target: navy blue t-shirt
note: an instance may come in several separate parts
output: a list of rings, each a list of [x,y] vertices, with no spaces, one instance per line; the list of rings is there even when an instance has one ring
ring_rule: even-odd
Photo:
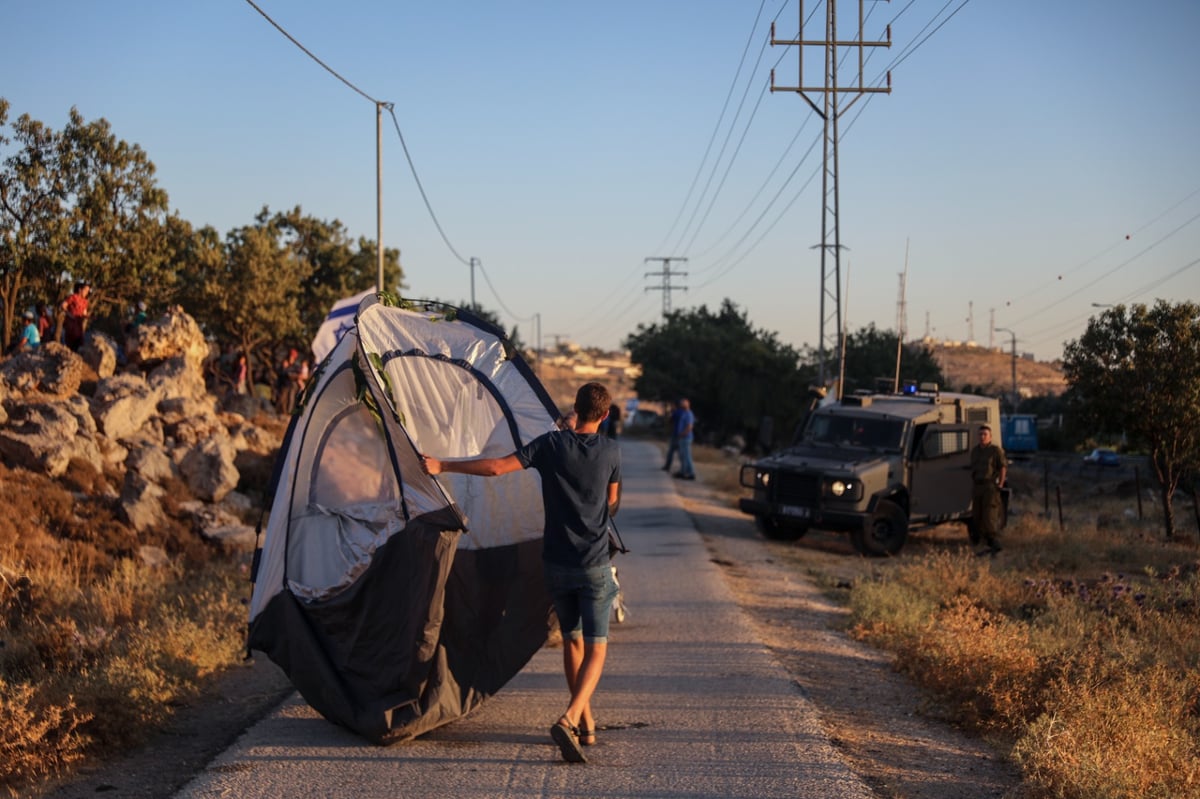
[[[620,482],[620,451],[616,441],[598,434],[582,434],[571,431],[553,431],[537,438],[514,453],[524,468],[536,468],[540,474],[545,512],[545,524],[543,540],[543,559],[548,563],[571,568],[581,568],[607,564],[609,560],[608,545],[609,514],[607,500],[609,483]]]

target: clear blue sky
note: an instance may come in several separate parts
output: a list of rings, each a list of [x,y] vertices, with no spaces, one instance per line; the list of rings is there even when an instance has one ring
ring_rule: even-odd
[[[479,258],[474,297],[533,342],[539,315],[543,344],[559,338],[613,349],[637,324],[656,321],[664,303],[648,257],[682,256],[670,301],[675,309],[735,301],[755,325],[796,346],[818,344],[820,330],[821,122],[798,94],[764,92],[773,66],[777,85],[796,86],[798,48],[764,47],[774,18],[780,39],[796,36],[796,0],[611,0],[607,2],[425,2],[258,0],[258,6],[322,61],[371,98],[363,97],[321,67],[243,0],[125,0],[117,4],[84,0],[4,1],[0,91],[13,109],[61,129],[71,106],[148,152],[173,208],[191,222],[227,232],[250,222],[263,205],[342,221],[353,235],[376,238],[375,100],[389,102],[446,243],[426,208],[390,115],[383,115],[384,244],[401,250],[408,295],[458,302],[471,299],[469,258]],[[1200,299],[1200,73],[1200,3],[1195,0],[1052,2],[1045,0],[895,0],[867,4],[866,39],[881,40],[890,21],[893,47],[869,52],[864,79],[874,86],[892,63],[892,94],[863,96],[840,115],[840,217],[848,327],[896,328],[900,275],[908,258],[907,333],[1008,347],[1010,337],[990,326],[1015,329],[1018,349],[1050,360],[1083,331],[1096,303]],[[852,38],[857,2],[838,4],[842,38]],[[805,37],[822,37],[824,7],[808,1],[805,12],[818,11]],[[820,59],[805,62],[806,83],[821,80]],[[841,84],[855,79],[853,58],[841,69]]]

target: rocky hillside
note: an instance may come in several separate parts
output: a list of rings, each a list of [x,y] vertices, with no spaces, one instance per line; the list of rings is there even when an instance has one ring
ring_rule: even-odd
[[[117,343],[96,332],[78,354],[55,342],[0,362],[0,456],[7,467],[70,484],[115,509],[117,517],[145,543],[172,523],[185,518],[200,536],[234,549],[252,549],[255,531],[242,520],[250,511],[251,499],[237,490],[247,468],[262,472],[279,446],[279,433],[249,421],[259,408],[223,408],[205,386],[203,365],[210,348],[194,319],[177,309],[145,325],[124,344],[128,363],[118,369]],[[144,560],[157,560],[167,555],[156,546],[144,544],[136,550]]]
[[[958,388],[968,385],[995,395],[1006,395],[1012,391],[1012,353],[991,350],[984,347],[933,343],[933,353],[945,377],[947,387]],[[1017,356],[1017,389],[1022,397],[1061,395],[1067,386],[1060,362],[1045,363]]]

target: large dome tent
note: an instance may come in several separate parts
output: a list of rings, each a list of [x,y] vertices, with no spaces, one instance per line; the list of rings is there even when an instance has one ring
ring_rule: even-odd
[[[484,320],[441,303],[402,301],[381,293],[363,298],[351,326],[316,370],[292,420],[277,459],[270,511],[256,556],[247,648],[264,652],[284,670],[305,699],[324,716],[379,744],[406,740],[461,717],[497,692],[546,641],[552,609],[541,576],[542,499],[536,469],[489,479],[457,474],[430,477],[420,469],[419,452],[445,458],[502,457],[556,426],[559,414],[550,396],[501,331]]]

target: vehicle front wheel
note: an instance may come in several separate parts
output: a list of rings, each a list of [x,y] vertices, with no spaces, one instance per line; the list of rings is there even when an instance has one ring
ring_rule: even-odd
[[[789,541],[797,540],[806,534],[808,530],[806,526],[782,523],[769,517],[756,515],[755,520],[757,529],[767,538],[772,540]]]
[[[885,500],[879,502],[872,516],[867,519],[862,527],[851,532],[851,540],[856,551],[863,555],[873,557],[893,555],[899,552],[906,541],[908,532],[908,516],[898,504]]]

